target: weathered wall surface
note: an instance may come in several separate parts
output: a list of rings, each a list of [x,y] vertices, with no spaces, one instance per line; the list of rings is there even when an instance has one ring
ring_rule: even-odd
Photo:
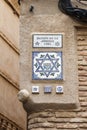
[[[26,114],[22,107],[20,102],[18,101],[17,97],[18,89],[14,88],[14,86],[1,76],[0,79],[0,114],[4,115],[6,117],[13,122],[16,122],[14,123],[20,127],[20,128],[24,129],[26,126]]]
[[[57,0],[51,1],[48,0],[46,1],[39,0],[38,3],[36,0],[28,1],[27,0],[21,3],[21,15],[20,20],[21,24],[20,29],[20,37],[21,35],[20,44],[20,53],[21,51],[20,60],[20,87],[22,89],[26,89],[29,91],[31,99],[32,99],[34,103],[39,104],[43,104],[37,107],[42,109],[49,105],[49,103],[52,107],[50,108],[54,108],[54,103],[55,105],[56,103],[55,108],[63,108],[60,106],[67,107],[73,107],[74,105],[74,108],[78,106],[78,88],[77,59],[77,51],[76,38],[75,40],[76,34],[74,26],[75,25],[74,21],[67,16],[61,13],[59,9],[58,10]],[[32,53],[35,52],[59,52],[61,51],[63,55],[63,62],[61,63],[63,67],[63,80],[47,80],[49,79],[43,80],[39,80],[41,79],[35,80],[33,78],[33,69],[34,67],[33,62],[33,58]],[[34,34],[62,34],[63,36],[63,47],[59,48],[54,48],[52,47],[48,48],[40,47],[42,48],[36,47],[38,48],[33,47],[33,38]],[[61,94],[57,95],[55,89],[57,85],[63,86],[64,88],[64,93],[60,95]],[[52,86],[52,92],[53,93],[49,94],[44,93],[44,86]],[[32,94],[32,86],[39,86],[40,90],[39,94]],[[33,12],[30,12],[29,9],[33,4],[34,8]],[[37,109],[36,108],[31,106],[32,105],[25,103],[27,104],[26,106],[30,105],[29,109],[30,107]],[[66,25],[67,21],[68,22],[70,23]],[[45,105],[44,106],[44,107],[41,106]]]
[[[67,130],[86,130],[87,128],[87,28],[81,27],[81,28],[79,27],[75,30],[77,30],[77,38],[76,36],[77,41],[77,45],[78,59],[77,64],[78,62],[78,74],[79,86],[78,90],[79,96],[80,107],[78,109],[70,110],[60,110],[56,111],[50,110],[46,110],[42,112],[35,113],[29,114],[28,119],[28,130],[62,130],[60,129]]]
[[[19,69],[19,63],[18,65],[19,61],[19,54],[18,54],[7,44],[5,40],[2,39],[2,37],[0,37],[0,50],[1,60],[2,62],[0,64],[0,71],[1,69],[3,73],[4,71],[4,73],[9,75],[9,78],[10,76],[15,83],[16,84],[18,85],[19,83],[19,73],[18,75]],[[4,49],[4,54],[3,52]]]
[[[15,15],[12,9],[11,10],[9,5],[8,7],[8,4],[4,1],[1,0],[0,3],[1,7],[0,5],[0,12],[4,12],[2,13],[0,13],[0,18],[1,18],[0,22],[1,20],[0,25],[0,32],[1,30],[4,34],[4,36],[5,34],[7,38],[14,44],[15,44],[15,45],[18,49],[19,45],[18,46],[19,42],[19,20],[16,14]]]
[[[9,129],[21,129],[25,130],[26,126],[26,113],[23,109],[21,103],[20,104],[17,98],[17,94],[19,90],[19,54],[20,56],[19,47],[19,6],[17,2],[17,0],[14,1],[10,0],[0,0],[0,129],[4,128]]]
[[[65,15],[58,10],[57,2],[59,2],[57,0],[51,1],[53,0],[45,0],[47,1],[39,0],[37,1],[35,0],[30,1],[24,0],[21,6],[22,7],[21,12],[21,30],[20,35],[24,37],[21,37],[21,89],[26,89],[29,91],[31,99],[33,99],[35,103],[38,102],[38,103],[42,103],[40,107],[43,107],[43,111],[40,111],[38,106],[38,112],[35,112],[36,108],[34,105],[34,111],[30,112],[29,109],[30,111],[29,103],[31,102],[26,103],[26,110],[29,112],[28,117],[28,130],[68,130],[66,129],[73,130],[83,130],[87,129],[87,25],[81,24],[73,20],[69,17]],[[61,49],[63,52],[63,56],[64,78],[62,83],[62,81],[58,82],[50,81],[50,83],[47,81],[33,81],[32,78],[32,67],[31,69],[32,64],[32,60],[30,60],[32,56],[32,51],[54,51],[54,48],[48,49],[49,48],[42,49],[44,48],[33,48],[32,45],[33,44],[32,39],[32,34],[36,33],[34,34],[41,33],[63,33],[64,35],[63,49]],[[51,83],[54,87],[54,84],[63,84],[66,92],[65,97],[62,98],[64,102],[62,109],[56,109],[58,110],[52,109],[44,109],[43,105],[43,101],[50,102],[54,100],[55,103],[54,96],[56,95],[56,102],[57,100],[61,103],[61,99],[59,96],[53,93],[49,95],[45,95],[43,91],[43,87],[45,84],[47,85]],[[67,109],[64,109],[64,105],[68,103],[64,100],[67,99],[68,91],[72,92],[70,93],[71,98],[68,98],[69,101],[71,101],[75,94],[76,98],[78,98],[80,104],[79,105],[76,109],[69,109],[67,106]],[[40,93],[35,95],[32,94],[32,90],[31,89],[33,85],[37,85],[40,86]],[[28,12],[32,4],[34,8],[33,12]],[[67,85],[65,85],[66,80],[67,81],[68,77],[70,78]],[[78,79],[78,84],[71,85],[76,81],[77,81]],[[72,65],[75,65],[76,68],[72,68]],[[79,73],[75,79],[75,74]],[[72,89],[76,91],[76,93],[73,93]],[[72,64],[69,67],[68,66],[67,68],[68,64]],[[55,92],[54,89],[55,89],[53,86],[53,92]],[[58,50],[55,51],[59,51],[59,48]],[[68,72],[70,71],[71,73]],[[74,80],[71,79],[73,78]],[[69,87],[72,86],[71,88]]]

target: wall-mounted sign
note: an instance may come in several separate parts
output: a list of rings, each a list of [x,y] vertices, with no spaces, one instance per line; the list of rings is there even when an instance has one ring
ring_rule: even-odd
[[[39,93],[39,86],[32,86],[32,93]]]
[[[58,94],[63,93],[63,86],[56,86],[56,93],[60,93]]]
[[[52,87],[50,86],[45,86],[44,89],[44,93],[51,93],[52,91]]]
[[[59,80],[63,79],[62,68],[63,64],[62,66],[62,52],[33,52],[32,55],[32,61],[33,59],[32,66],[32,79],[37,80],[41,80],[39,79],[44,80],[52,79],[55,80]]]
[[[63,39],[63,35],[61,34],[34,34],[33,37],[33,47],[40,47],[45,48],[43,47],[54,48],[61,48],[62,46]]]

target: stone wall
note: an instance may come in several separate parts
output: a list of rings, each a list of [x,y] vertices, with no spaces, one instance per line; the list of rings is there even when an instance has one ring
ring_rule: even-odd
[[[53,111],[55,110],[47,110],[40,112],[28,114],[28,130],[63,130],[61,129],[66,130],[86,130],[87,128],[87,28],[81,27],[77,27],[79,28],[76,28],[77,33],[76,37],[77,41],[77,45],[78,59],[77,64],[78,62],[78,74],[79,86],[78,91],[79,95],[80,107],[77,109],[63,110],[59,110]]]

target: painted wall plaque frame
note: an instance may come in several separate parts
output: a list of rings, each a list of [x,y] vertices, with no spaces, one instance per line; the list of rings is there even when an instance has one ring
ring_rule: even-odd
[[[61,48],[63,44],[63,35],[61,34],[33,34],[33,47],[40,48]]]

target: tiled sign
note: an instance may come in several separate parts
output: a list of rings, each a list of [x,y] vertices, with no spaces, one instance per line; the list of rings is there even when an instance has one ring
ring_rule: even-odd
[[[33,47],[47,47],[51,48],[49,47],[54,48],[52,47],[57,48],[58,48],[62,47],[62,43],[63,37],[62,39],[62,34],[34,34],[33,37]]]
[[[63,93],[63,86],[56,86],[56,93]]]
[[[33,52],[32,55],[32,79],[37,80],[51,80],[49,79],[56,80],[61,80],[63,78],[62,69],[63,64],[62,61],[62,52]]]
[[[32,93],[39,93],[39,86],[32,86]]]
[[[50,86],[45,86],[44,89],[44,93],[51,93],[52,91],[52,87]]]

